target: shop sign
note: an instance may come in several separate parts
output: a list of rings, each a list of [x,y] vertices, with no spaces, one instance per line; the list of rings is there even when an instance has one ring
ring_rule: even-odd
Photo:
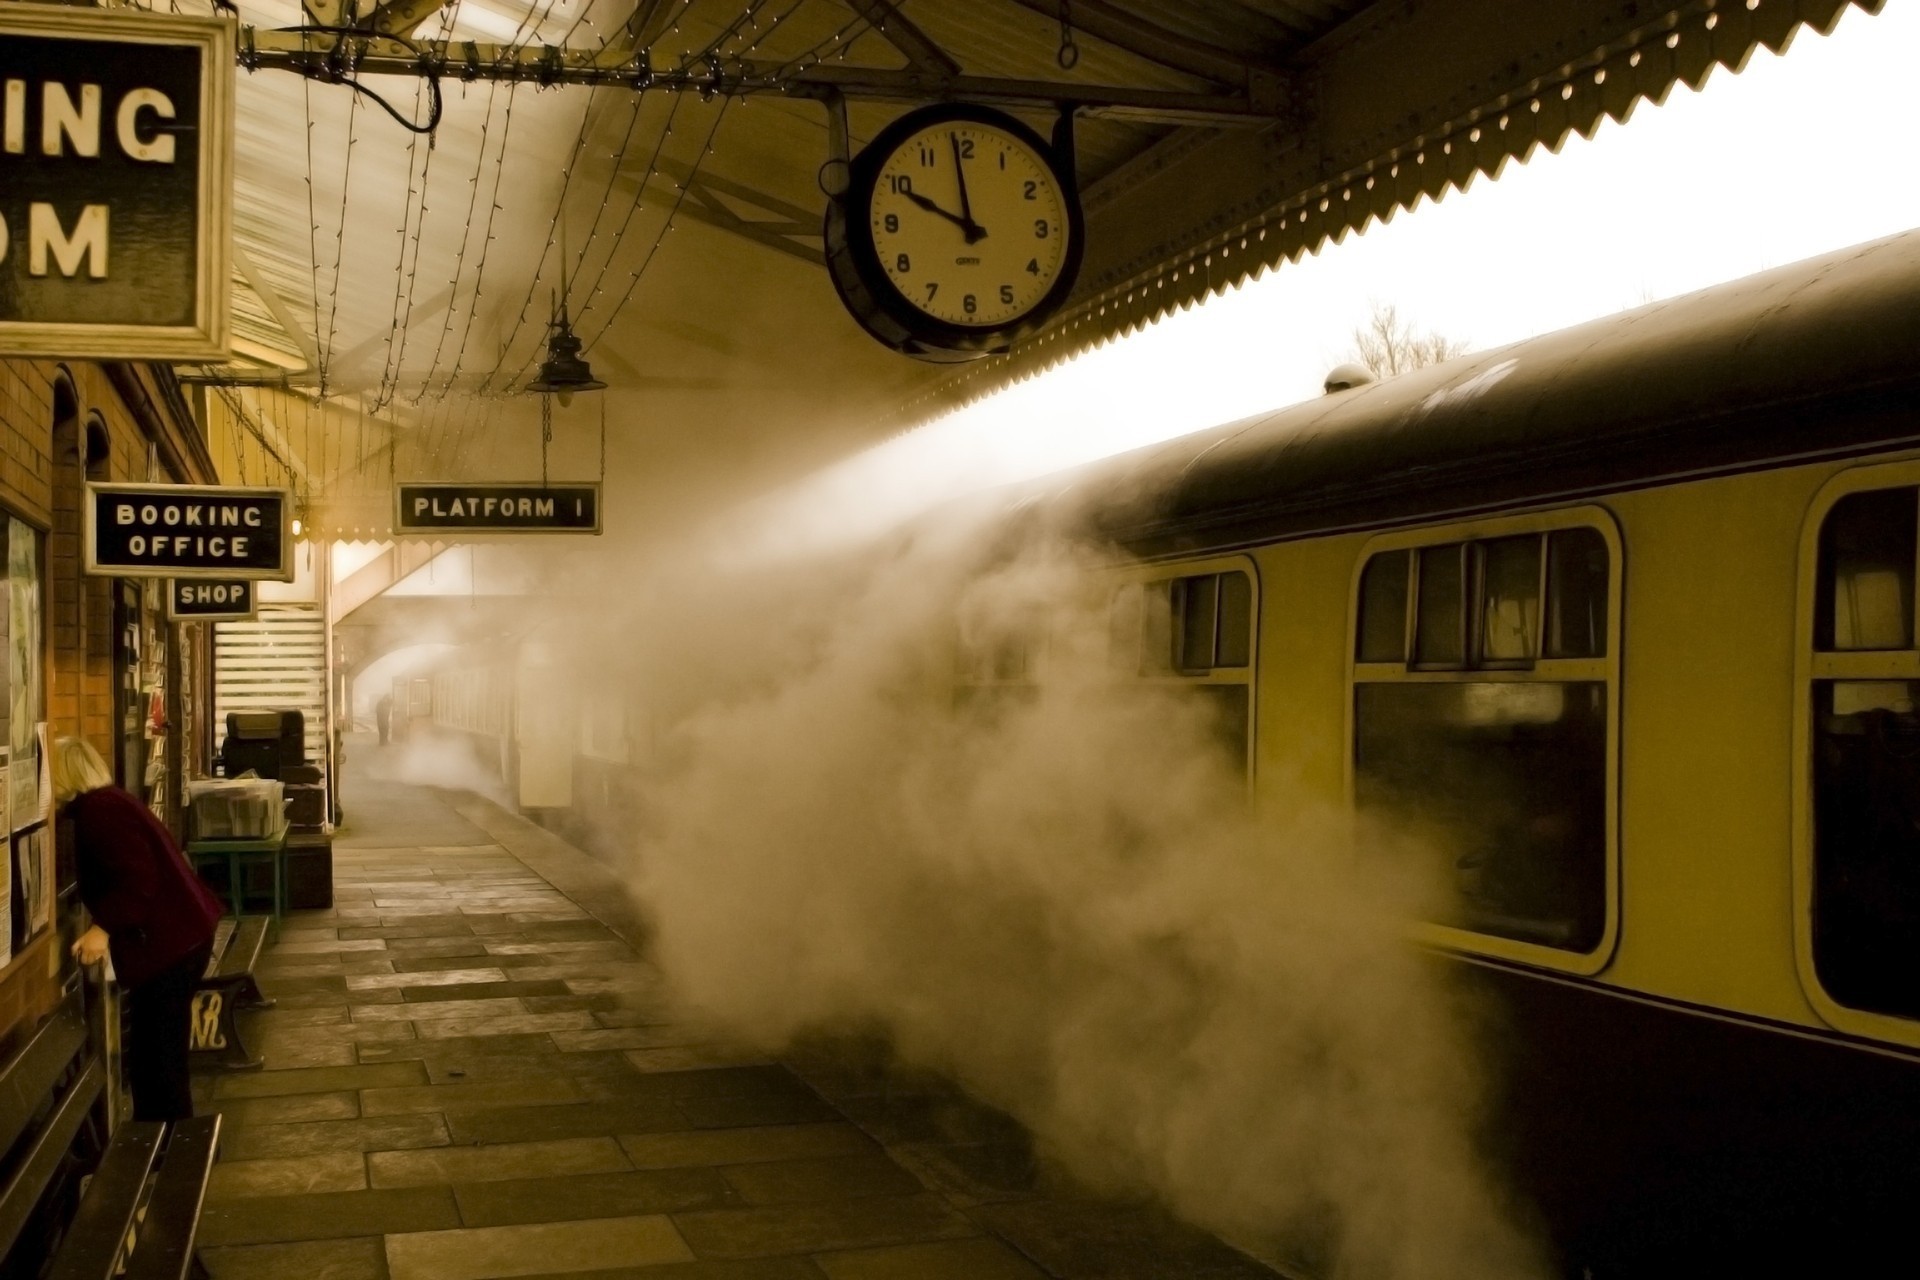
[[[174,485],[88,484],[84,530],[85,569],[92,575],[210,580],[239,578],[293,580],[289,493],[281,489]]]
[[[468,483],[414,483],[396,485],[396,531],[402,533],[566,533],[597,534],[601,532],[600,484],[558,485],[472,482]]]
[[[243,579],[211,579],[207,580],[172,580],[167,585],[167,616],[172,621],[237,620],[252,618],[255,612],[255,594],[252,581]]]
[[[225,20],[118,10],[0,3],[0,355],[130,359],[216,359],[228,354],[231,247],[233,24]]]

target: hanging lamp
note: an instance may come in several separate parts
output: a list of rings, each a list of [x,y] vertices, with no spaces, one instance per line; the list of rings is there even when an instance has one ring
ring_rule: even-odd
[[[556,396],[562,408],[570,406],[574,393],[606,389],[607,384],[595,378],[589,364],[580,354],[582,342],[572,331],[565,303],[561,301],[551,325],[547,356],[543,361],[536,379],[526,387],[526,393]]]

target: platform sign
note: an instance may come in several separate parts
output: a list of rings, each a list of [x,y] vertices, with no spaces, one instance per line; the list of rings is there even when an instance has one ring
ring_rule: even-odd
[[[473,482],[469,483],[407,483],[396,486],[396,531],[400,533],[558,533],[597,534],[601,532],[601,485],[556,485]]]
[[[83,532],[86,572],[93,575],[207,580],[256,579],[293,580],[290,494],[282,489],[174,485],[88,484]]]
[[[252,581],[243,579],[213,579],[209,580],[173,580],[167,584],[167,616],[170,621],[246,620],[255,615],[255,593]]]
[[[228,354],[232,212],[233,24],[223,20],[118,10],[0,3],[0,356],[99,357],[121,359],[214,359]]]

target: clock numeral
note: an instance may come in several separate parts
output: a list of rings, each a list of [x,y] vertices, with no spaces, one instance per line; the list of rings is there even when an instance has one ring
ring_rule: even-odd
[[[970,293],[964,296],[963,301],[963,308],[966,314],[971,315],[975,313],[977,308],[976,296]]]
[[[885,230],[890,233],[896,233],[899,229],[899,220],[897,215],[889,213],[884,217],[884,224]]]
[[[972,159],[974,155],[974,143],[972,139],[963,138],[958,140],[959,152],[962,159]]]
[[[998,156],[999,168],[1004,171],[1007,167],[1007,154],[1005,150],[1001,150]]]
[[[1038,184],[1033,180],[1027,180],[1023,182],[1024,192],[1024,199],[1030,201],[1036,200]]]
[[[1034,225],[1034,233],[1036,238],[1041,239],[1047,239],[1050,233],[1050,227],[1048,222],[1044,219],[1036,219]]]
[[[936,160],[936,154],[933,148],[924,145],[920,150],[919,154],[922,167],[929,168],[934,167]]]
[[[1015,300],[1013,286],[1006,284],[1002,284],[999,288],[999,297],[1002,304],[1007,305],[1012,305]]]
[[[906,194],[913,190],[909,175],[886,175],[890,191],[896,194]]]
[[[909,273],[911,269],[909,254],[901,253],[896,256],[896,270],[900,273]]]
[[[927,300],[930,301],[936,296],[939,286],[937,282],[928,282],[924,285],[927,291]]]
[[[1028,273],[1036,276],[1040,273],[1040,269],[1036,259],[1030,259],[1025,269]]]

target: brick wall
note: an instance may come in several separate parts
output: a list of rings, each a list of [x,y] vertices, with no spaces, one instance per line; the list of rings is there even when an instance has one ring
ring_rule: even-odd
[[[0,360],[0,507],[47,534],[43,569],[44,671],[48,721],[53,734],[83,733],[109,760],[114,759],[114,581],[83,574],[80,502],[84,480],[147,481],[149,442],[160,443],[161,473],[156,479],[207,483],[215,480],[198,427],[182,418],[183,403],[164,372],[141,366],[111,368],[91,363]],[[18,1023],[34,1021],[52,1007],[60,974],[71,962],[44,937],[0,970],[0,1044]],[[56,387],[63,377],[73,387],[73,414],[56,425]]]

